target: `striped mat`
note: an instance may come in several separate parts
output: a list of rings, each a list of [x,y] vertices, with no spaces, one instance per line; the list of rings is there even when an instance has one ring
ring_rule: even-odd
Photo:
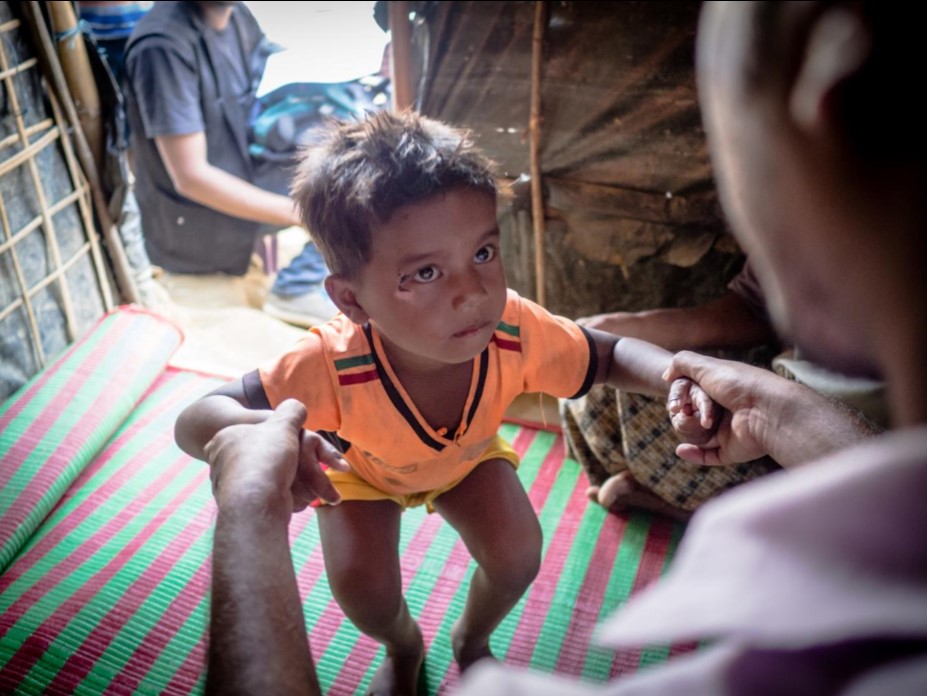
[[[75,479],[129,414],[157,376],[162,373],[171,354],[181,344],[182,334],[172,324],[145,310],[128,307],[108,314],[86,335],[71,347],[47,369],[39,373],[0,407],[0,573],[60,499],[67,492]]]
[[[172,425],[181,408],[219,383],[214,379],[186,371],[164,369],[102,450],[86,465],[0,576],[0,694],[186,694],[203,692],[211,541],[215,513],[205,466],[181,453],[173,442]],[[594,626],[633,592],[660,576],[683,528],[646,515],[614,516],[588,504],[583,494],[586,482],[578,464],[566,458],[560,435],[506,424],[501,431],[524,459],[519,472],[541,521],[546,542],[540,576],[493,636],[493,651],[508,663],[600,681],[661,661],[690,646],[649,647],[616,653],[590,645]],[[401,542],[403,576],[408,603],[421,624],[428,649],[425,668],[429,695],[452,691],[458,679],[448,640],[449,627],[461,612],[473,565],[455,532],[439,518],[418,509],[404,514]],[[311,509],[294,517],[290,527],[293,553],[312,648],[325,692],[335,694],[361,693],[383,655],[377,644],[356,632],[334,602],[324,577],[316,519]]]

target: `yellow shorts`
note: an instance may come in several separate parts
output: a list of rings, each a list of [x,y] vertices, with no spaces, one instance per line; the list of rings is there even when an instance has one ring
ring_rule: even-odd
[[[326,473],[344,501],[355,500],[392,500],[405,509],[425,505],[429,513],[434,511],[432,503],[440,495],[452,489],[462,481],[465,476],[454,480],[439,488],[427,491],[403,495],[387,493],[375,487],[351,471],[344,472],[328,469]],[[497,434],[480,458],[477,464],[493,459],[504,459],[517,469],[519,464],[518,456],[509,443]]]

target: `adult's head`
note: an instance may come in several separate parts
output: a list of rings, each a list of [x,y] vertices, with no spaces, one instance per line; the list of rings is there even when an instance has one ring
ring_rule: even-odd
[[[883,3],[776,2],[706,3],[699,29],[697,57],[701,104],[723,205],[763,284],[774,320],[782,332],[818,362],[850,374],[882,375],[889,380],[895,410],[914,409],[915,393],[899,394],[915,376],[927,343],[927,310],[922,281],[927,260],[924,121],[920,112],[915,66],[921,64],[917,23],[897,6]],[[914,414],[896,413],[904,421]]]

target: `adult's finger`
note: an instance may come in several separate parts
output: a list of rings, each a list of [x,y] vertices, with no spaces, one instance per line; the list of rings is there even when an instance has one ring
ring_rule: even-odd
[[[663,375],[664,381],[671,382],[680,378],[687,377],[698,383],[708,376],[709,371],[719,368],[724,361],[691,351],[680,351],[674,355],[669,366]]]
[[[294,480],[290,490],[292,499],[293,511],[298,512],[303,510],[319,497],[305,485],[298,475]]]
[[[307,417],[307,411],[304,405],[300,401],[290,398],[280,403],[268,420],[274,422],[281,422],[297,429],[302,427]]]
[[[683,443],[678,445],[676,449],[677,456],[689,463],[706,466],[720,466],[724,464],[720,457],[720,449],[716,448],[706,448],[696,445]]]
[[[316,448],[319,460],[328,466],[339,471],[350,471],[350,466],[340,450],[323,438],[319,438]]]

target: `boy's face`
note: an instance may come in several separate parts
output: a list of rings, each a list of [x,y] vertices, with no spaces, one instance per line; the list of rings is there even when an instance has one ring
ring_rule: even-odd
[[[371,260],[352,285],[358,306],[380,332],[392,360],[401,365],[425,369],[470,361],[486,347],[502,315],[506,300],[506,285],[499,250],[499,233],[494,199],[485,193],[459,187],[397,210],[388,222],[373,228]]]

